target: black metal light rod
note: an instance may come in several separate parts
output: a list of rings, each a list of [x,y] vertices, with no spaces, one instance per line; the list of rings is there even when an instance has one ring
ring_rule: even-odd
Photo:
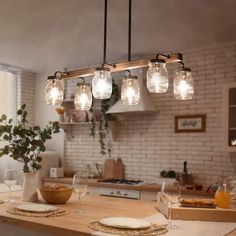
[[[131,33],[132,27],[131,29],[132,23],[131,25],[132,21],[132,0],[129,0],[129,14],[128,19],[129,17],[128,22],[128,61],[131,61]]]
[[[103,55],[103,64],[106,64],[106,51],[107,47],[106,49],[107,43],[107,0],[105,0],[104,5],[104,40]]]

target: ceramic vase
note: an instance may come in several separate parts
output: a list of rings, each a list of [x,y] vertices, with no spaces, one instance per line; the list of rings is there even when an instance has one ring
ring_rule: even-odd
[[[34,171],[36,172],[24,173],[23,174],[23,184],[22,195],[21,199],[22,201],[33,202],[37,202],[38,200],[38,196],[37,189],[41,187],[42,185],[41,179],[40,176],[40,172],[38,171]]]

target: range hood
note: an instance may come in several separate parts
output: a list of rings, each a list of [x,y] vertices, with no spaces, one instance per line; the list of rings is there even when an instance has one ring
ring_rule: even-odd
[[[132,70],[132,74],[137,76],[139,81],[140,89],[140,100],[138,104],[136,105],[124,105],[121,100],[121,99],[116,102],[106,113],[109,114],[128,113],[131,112],[156,112],[157,110],[155,106],[151,100],[146,87],[144,84],[144,79],[143,79],[146,75],[147,68],[143,68],[141,69]]]

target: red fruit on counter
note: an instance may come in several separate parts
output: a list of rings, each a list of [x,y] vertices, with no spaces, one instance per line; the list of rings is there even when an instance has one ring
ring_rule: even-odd
[[[195,184],[195,189],[198,191],[202,191],[203,189],[203,185],[197,184]]]

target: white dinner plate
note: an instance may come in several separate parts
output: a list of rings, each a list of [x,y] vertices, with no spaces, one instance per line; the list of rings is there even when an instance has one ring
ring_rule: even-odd
[[[152,224],[144,220],[134,218],[122,217],[108,217],[110,218],[105,218],[100,220],[99,222],[104,225],[109,226],[115,227],[118,228],[137,229],[150,227],[151,225]]]
[[[14,206],[16,208],[23,211],[34,212],[41,212],[39,213],[48,212],[54,211],[58,208],[57,207],[50,205],[45,204],[31,203],[20,203],[22,204],[18,204]]]

